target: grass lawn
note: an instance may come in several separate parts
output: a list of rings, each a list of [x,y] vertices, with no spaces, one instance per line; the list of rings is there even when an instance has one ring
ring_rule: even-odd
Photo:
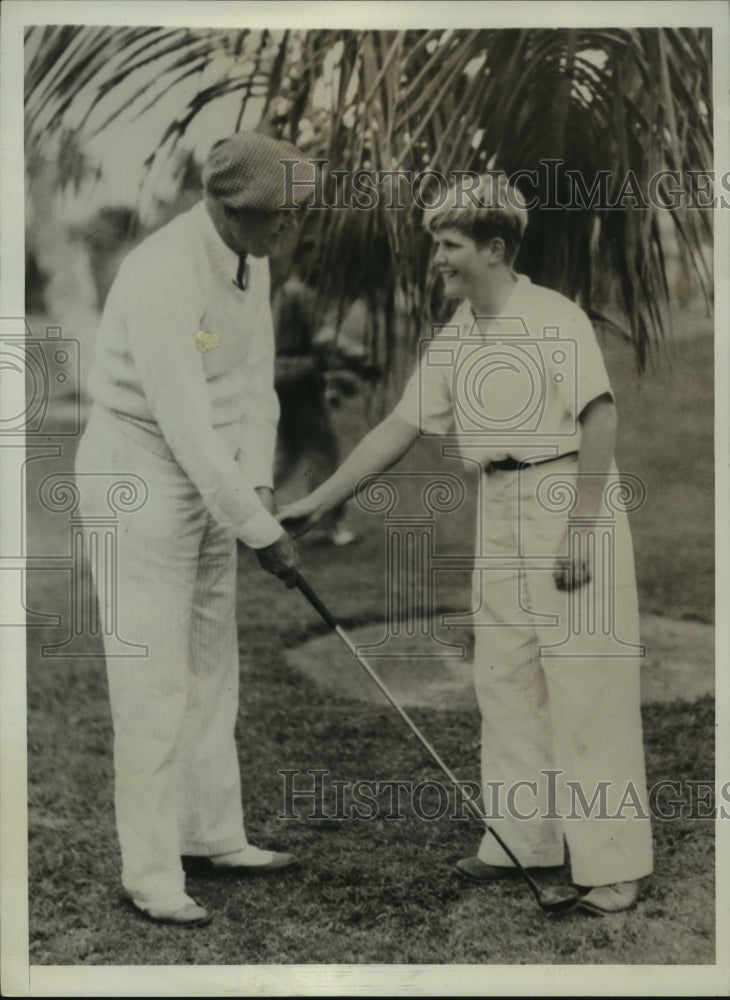
[[[714,622],[714,427],[713,342],[711,321],[699,310],[679,314],[675,319],[676,338],[657,370],[649,371],[639,380],[635,374],[632,351],[624,344],[606,338],[601,344],[615,391],[620,421],[617,457],[620,470],[642,477],[647,493],[645,505],[631,517],[642,612]]]
[[[373,820],[308,819],[308,803],[295,804],[296,818],[278,819],[285,807],[282,769],[326,769],[327,802],[335,803],[331,781],[437,779],[441,776],[392,709],[327,695],[284,662],[285,650],[324,630],[303,598],[260,573],[249,553],[241,549],[239,619],[243,687],[238,732],[249,836],[258,845],[295,851],[303,866],[274,879],[254,878],[241,882],[188,880],[191,893],[215,912],[212,926],[192,933],[145,922],[121,900],[112,795],[111,726],[100,646],[89,645],[90,659],[54,660],[40,656],[40,645],[62,638],[55,629],[28,630],[28,763],[31,964],[193,964],[198,965],[314,963],[699,964],[714,962],[714,852],[712,823],[686,817],[654,824],[656,868],[652,891],[634,912],[603,920],[573,913],[557,922],[545,918],[521,883],[482,887],[462,883],[453,872],[453,862],[476,849],[480,832],[474,820],[449,818],[425,821],[405,807],[403,820],[387,819],[384,810]],[[642,475],[647,485],[647,504],[633,519],[642,610],[711,622],[713,613],[711,338],[678,339],[675,369],[647,377],[638,396],[631,387],[629,354],[616,344],[606,348],[622,414],[619,466]],[[346,625],[377,621],[384,613],[384,537],[382,519],[352,507],[351,520],[361,539],[356,546],[341,550],[303,543],[303,571]],[[648,782],[713,779],[714,706],[710,697],[697,702],[644,707]],[[413,709],[414,718],[461,778],[478,777],[478,717],[446,709]],[[43,572],[28,574],[29,607],[66,613],[69,578],[63,573]],[[438,521],[438,545],[447,552],[469,552],[469,506]],[[462,607],[468,593],[467,573],[444,573],[436,596],[441,607]],[[30,525],[36,542],[59,534],[57,515],[34,513]],[[423,442],[403,469],[438,468],[438,452]],[[351,406],[341,427],[345,451],[364,428],[362,416]],[[30,465],[29,489],[56,466],[41,460]],[[342,647],[342,671],[358,669]]]
[[[238,731],[249,833],[254,843],[295,852],[303,862],[299,872],[232,883],[189,880],[189,891],[216,912],[212,927],[192,934],[146,923],[122,902],[118,886],[118,856],[112,814],[111,732],[103,670],[98,661],[30,667],[29,738],[31,962],[41,964],[467,963],[688,964],[714,961],[713,824],[690,818],[654,823],[656,870],[652,892],[633,913],[602,920],[571,913],[557,923],[543,916],[521,883],[485,887],[463,884],[452,870],[453,861],[475,850],[480,830],[475,821],[454,819],[453,801],[441,820],[418,819],[405,798],[401,820],[387,818],[389,799],[381,793],[382,814],[372,821],[336,820],[333,781],[439,779],[440,774],[391,709],[323,696],[312,683],[283,665],[283,650],[320,629],[292,595],[252,574],[257,595],[245,614],[241,632],[244,687]],[[651,706],[644,711],[649,782],[700,780],[712,777],[713,705],[710,698],[694,705]],[[477,713],[414,709],[412,715],[461,777],[478,776]],[[281,769],[325,769],[325,819],[309,819],[310,801],[294,799],[288,810]],[[343,670],[355,669],[343,649]],[[246,561],[246,578],[257,570]],[[297,818],[278,819],[287,810]]]

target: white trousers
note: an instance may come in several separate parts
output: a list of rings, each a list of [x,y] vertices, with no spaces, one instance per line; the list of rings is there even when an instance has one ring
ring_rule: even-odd
[[[76,473],[84,473],[81,510],[87,531],[103,503],[110,478],[92,473],[135,474],[143,479],[150,495],[141,509],[119,516],[117,557],[117,631],[125,640],[148,646],[146,657],[107,656],[107,671],[114,732],[115,810],[122,861],[122,885],[141,907],[170,906],[183,899],[184,879],[180,854],[207,855],[237,850],[246,846],[234,729],[238,708],[239,658],[235,615],[236,547],[234,538],[211,518],[197,491],[177,463],[148,450],[122,430],[118,420],[92,412],[76,458]]]
[[[552,575],[553,558],[558,552],[566,526],[565,500],[576,480],[577,459],[573,457],[514,472],[500,470],[482,478],[483,494],[478,524],[477,556],[484,555],[495,564],[474,571],[475,641],[475,685],[482,716],[482,777],[485,808],[492,824],[524,866],[562,865],[567,841],[574,883],[581,885],[600,885],[640,878],[652,871],[652,846],[647,798],[640,710],[638,609],[631,538],[625,511],[605,508],[592,582],[572,593],[557,590]],[[490,864],[512,864],[495,839],[486,831],[479,849],[480,860]]]

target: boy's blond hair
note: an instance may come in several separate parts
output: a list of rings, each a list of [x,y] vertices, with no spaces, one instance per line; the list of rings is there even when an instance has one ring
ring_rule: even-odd
[[[499,236],[505,244],[505,262],[512,264],[527,226],[528,216],[525,200],[517,189],[509,183],[505,174],[493,172],[481,176],[478,186],[472,189],[455,183],[449,190],[448,195],[441,205],[426,209],[424,215],[424,226],[431,235],[443,229],[453,228],[472,238],[481,247],[491,239]]]

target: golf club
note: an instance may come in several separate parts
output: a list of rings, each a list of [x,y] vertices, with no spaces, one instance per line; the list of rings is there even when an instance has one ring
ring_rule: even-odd
[[[578,902],[579,894],[573,889],[552,888],[543,891],[520,863],[512,851],[499,835],[490,825],[484,815],[462,791],[461,783],[413,721],[396,701],[380,678],[364,658],[358,653],[357,648],[309,584],[298,573],[296,581],[296,586],[329,627],[338,635],[372,680],[403,719],[431,757],[462,795],[462,800],[496,840],[523,877],[533,894],[538,904],[544,912],[555,915],[566,912]]]

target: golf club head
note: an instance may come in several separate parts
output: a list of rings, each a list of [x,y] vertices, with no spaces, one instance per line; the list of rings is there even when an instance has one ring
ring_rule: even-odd
[[[551,915],[559,915],[565,913],[574,908],[580,898],[580,894],[575,889],[568,887],[556,887],[546,889],[540,893],[539,904],[543,911]]]

